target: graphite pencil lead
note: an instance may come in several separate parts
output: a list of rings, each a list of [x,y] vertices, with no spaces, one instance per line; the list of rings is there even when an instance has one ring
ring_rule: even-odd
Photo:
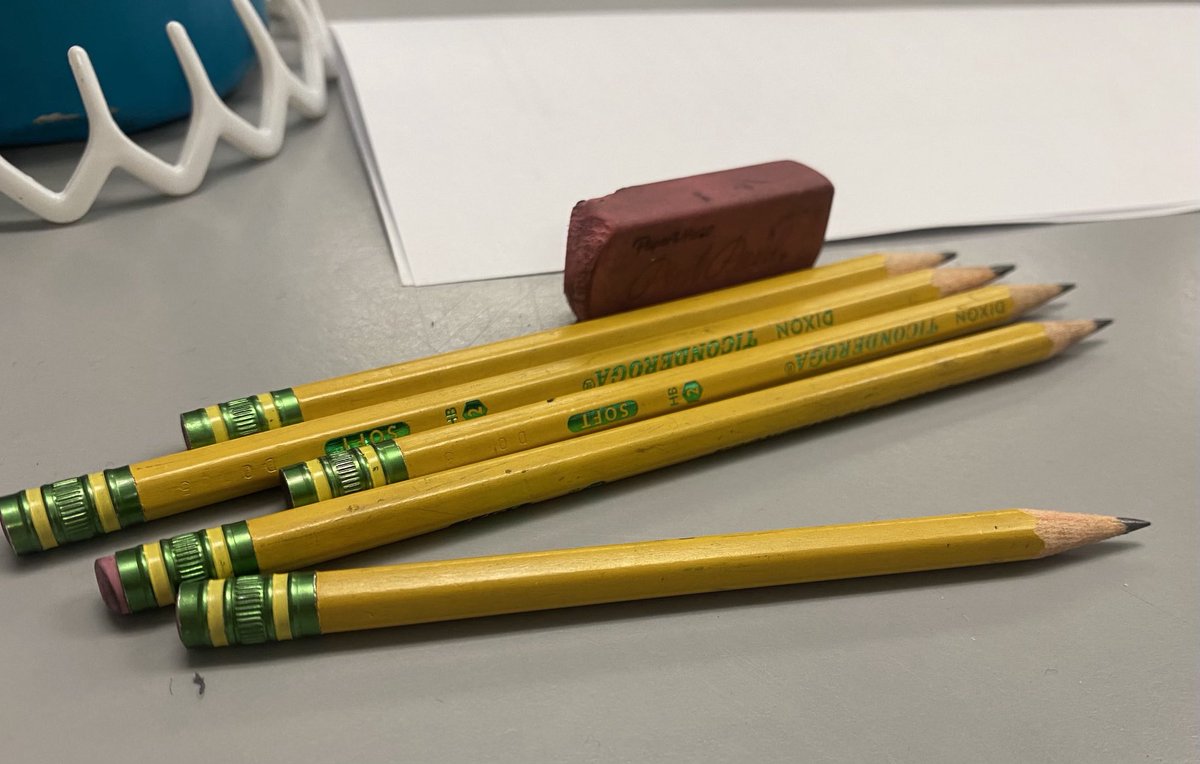
[[[1095,331],[1098,331],[1104,328],[1113,323],[1113,319],[1094,319]]]
[[[943,263],[948,262],[957,258],[959,254],[955,251],[942,251],[941,254]]]
[[[1060,290],[1060,294],[1062,294],[1071,291],[1076,288],[1076,284],[1072,282],[1062,282],[1058,284]]]
[[[1151,525],[1151,522],[1139,519],[1122,517],[1117,518],[1125,527],[1125,532],[1129,533]]]
[[[991,270],[996,277],[1001,277],[1015,270],[1017,265],[1009,264],[1005,264],[1003,265],[998,265],[990,266]]]

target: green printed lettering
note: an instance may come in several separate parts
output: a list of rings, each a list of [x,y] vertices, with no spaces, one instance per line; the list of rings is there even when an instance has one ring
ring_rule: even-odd
[[[407,435],[411,432],[409,427],[403,420],[380,427],[349,434],[329,440],[324,444],[323,449],[326,454],[331,454],[349,450],[359,447],[367,443],[373,444]]]
[[[608,425],[636,416],[638,412],[638,406],[635,400],[627,400],[618,403],[608,404],[598,408],[576,413],[569,416],[567,420],[567,427],[572,432],[580,432],[586,430]]]

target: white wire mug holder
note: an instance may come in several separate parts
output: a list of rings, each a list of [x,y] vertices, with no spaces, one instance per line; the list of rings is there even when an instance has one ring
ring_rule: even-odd
[[[290,71],[261,18],[248,0],[230,0],[251,41],[262,72],[262,106],[257,127],[228,107],[216,92],[184,27],[174,20],[166,25],[166,33],[182,68],[191,97],[192,114],[177,164],[170,164],[137,145],[116,124],[86,51],[77,45],[70,48],[68,58],[88,119],[88,135],[83,154],[70,179],[60,193],[50,190],[0,156],[0,191],[34,214],[55,224],[78,221],[90,210],[111,172],[120,167],[164,195],[180,196],[192,193],[204,180],[218,140],[222,138],[252,158],[263,159],[275,156],[283,145],[289,103],[304,117],[317,118],[325,114],[327,103],[326,75],[333,72],[333,47],[328,27],[317,0],[269,0],[272,9],[292,23],[300,45],[301,77]]]

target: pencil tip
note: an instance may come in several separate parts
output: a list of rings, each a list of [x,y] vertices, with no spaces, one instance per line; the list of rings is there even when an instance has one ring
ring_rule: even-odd
[[[1076,288],[1076,284],[1071,282],[1062,282],[1058,284],[1061,294],[1071,291]]]
[[[1151,525],[1150,521],[1123,517],[1116,518],[1125,526],[1125,533],[1129,533]]]
[[[948,262],[957,258],[959,254],[955,251],[942,251],[941,254],[943,263]]]
[[[1113,319],[1094,319],[1095,331],[1098,331],[1104,328],[1113,323]]]
[[[995,265],[990,267],[995,277],[1001,277],[1015,270],[1016,266],[1012,264],[1006,264],[1002,265]]]

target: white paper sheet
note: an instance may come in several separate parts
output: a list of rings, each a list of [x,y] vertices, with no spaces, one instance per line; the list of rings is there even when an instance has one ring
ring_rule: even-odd
[[[562,270],[568,217],[574,202],[625,186],[784,158],[800,160],[829,176],[837,188],[828,237],[843,238],[931,227],[1026,221],[1091,220],[1200,208],[1200,8],[1112,5],[1030,8],[826,11],[750,11],[388,20],[337,23],[334,28],[353,87],[347,97],[404,283],[431,284]]]

